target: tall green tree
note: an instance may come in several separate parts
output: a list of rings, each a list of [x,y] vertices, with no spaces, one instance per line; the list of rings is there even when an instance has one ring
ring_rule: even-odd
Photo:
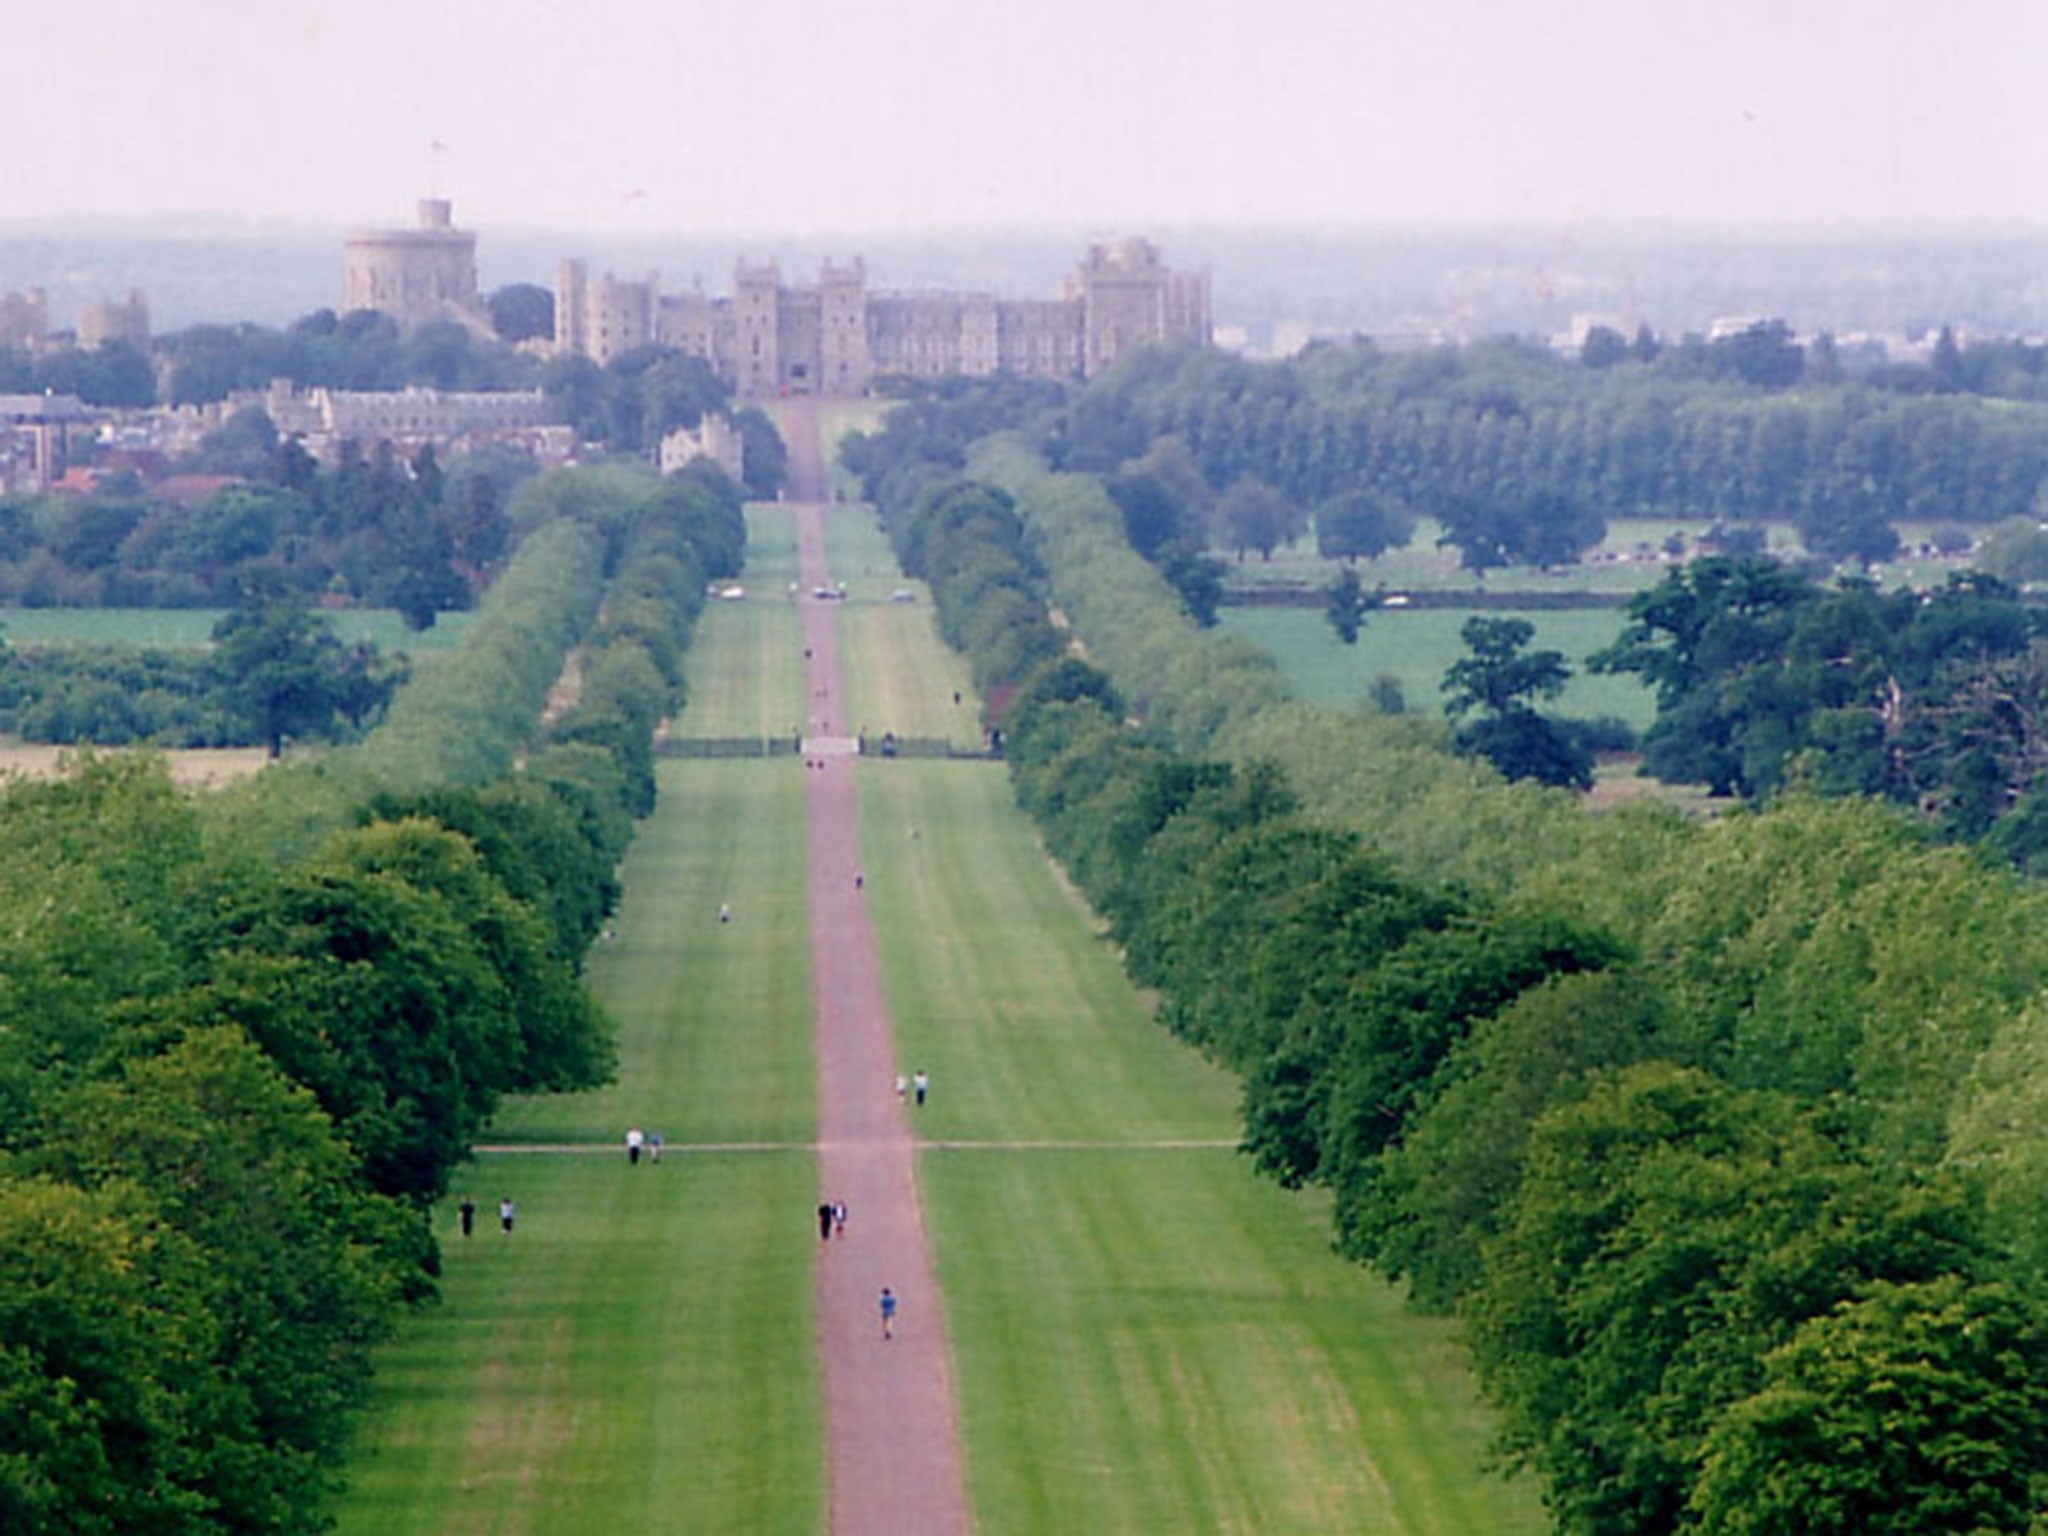
[[[274,596],[254,595],[215,624],[213,664],[231,699],[272,758],[280,757],[285,739],[304,736],[331,738],[363,727],[389,701],[401,674],[385,665],[367,642],[346,648],[323,621],[300,602]]]

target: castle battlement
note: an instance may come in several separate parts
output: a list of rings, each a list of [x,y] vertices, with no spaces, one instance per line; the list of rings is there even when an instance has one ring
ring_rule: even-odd
[[[702,358],[741,394],[757,398],[785,394],[858,395],[879,375],[926,377],[1007,373],[1054,378],[1084,378],[1105,370],[1131,347],[1170,340],[1209,344],[1211,329],[1208,275],[1167,269],[1151,242],[1137,238],[1090,247],[1057,298],[1013,300],[982,292],[869,290],[864,259],[822,263],[815,283],[786,283],[775,261],[736,262],[731,297],[662,293],[655,278],[626,283],[607,274],[592,278],[580,260],[561,263],[556,292],[556,351],[604,362],[643,345],[664,345]]]

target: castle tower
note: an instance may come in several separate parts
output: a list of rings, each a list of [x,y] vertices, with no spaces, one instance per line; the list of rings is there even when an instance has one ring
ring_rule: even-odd
[[[1091,246],[1076,277],[1083,308],[1083,374],[1091,378],[1109,369],[1125,350],[1163,339],[1165,332],[1165,295],[1168,276],[1155,248],[1144,239],[1130,238],[1112,247]]]
[[[734,386],[742,397],[773,398],[780,390],[780,271],[775,263],[752,264],[742,261],[736,264],[733,305],[735,331]]]
[[[822,266],[819,283],[821,299],[821,371],[819,382],[820,393],[836,396],[859,396],[866,388],[870,375],[864,262],[857,256],[850,265],[836,266],[828,261]]]
[[[555,322],[554,347],[557,356],[588,355],[588,276],[585,264],[582,260],[566,259],[558,263],[554,313]]]
[[[436,319],[455,319],[474,324],[483,311],[478,296],[474,233],[453,227],[451,202],[431,197],[418,202],[416,228],[366,231],[350,235],[345,242],[343,310],[378,310],[408,328]]]

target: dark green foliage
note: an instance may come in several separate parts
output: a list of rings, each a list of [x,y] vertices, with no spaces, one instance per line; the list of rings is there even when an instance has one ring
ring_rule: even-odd
[[[1986,575],[1957,576],[1938,592],[1881,594],[1867,583],[1845,582],[1829,591],[1769,560],[1714,557],[1696,561],[1630,602],[1630,621],[1616,645],[1592,659],[1595,670],[1635,672],[1658,690],[1659,717],[1643,738],[1646,767],[1663,778],[1704,782],[1716,792],[1765,798],[1793,779],[1824,793],[1880,795],[1920,808],[1951,838],[1981,838],[2028,796],[2043,771],[2037,715],[2041,701],[2038,620],[2006,585]]]
[[[751,499],[774,500],[787,483],[787,448],[770,418],[757,407],[749,406],[735,414],[734,423],[741,440],[744,488]]]
[[[1462,727],[1455,738],[1459,750],[1485,759],[1506,777],[1583,790],[1591,787],[1592,755],[1564,724],[1537,713],[1531,700],[1556,698],[1571,674],[1560,652],[1523,650],[1534,636],[1534,626],[1522,619],[1492,619],[1481,616],[1467,620],[1461,632],[1470,654],[1452,665],[1445,675],[1446,712],[1456,718],[1478,709],[1480,718]]]
[[[558,357],[548,363],[540,381],[558,415],[586,441],[601,442],[618,453],[650,453],[666,434],[678,428],[695,428],[704,415],[728,409],[731,394],[703,359],[666,347],[646,346],[621,355],[602,367],[581,356]]]
[[[1926,1282],[1870,1285],[1866,1294],[1808,1322],[1766,1359],[1762,1388],[1723,1415],[1705,1444],[1703,1472],[1691,1506],[1703,1528],[1738,1536],[1915,1536],[1924,1533],[2032,1530],[2039,1512],[2039,1480],[2048,1452],[2048,1340],[2040,1314],[2000,1285],[1975,1285],[1952,1275]]]
[[[1047,477],[1010,446],[988,445],[974,461],[1015,498],[959,521],[1001,538],[1014,514],[1093,660],[1059,659],[1020,688],[1007,721],[1015,791],[1174,1029],[1243,1076],[1246,1147],[1275,1178],[1329,1186],[1340,1246],[1408,1280],[1417,1302],[1466,1317],[1509,1456],[1542,1474],[1560,1529],[1600,1536],[1659,1531],[2023,1530],[2038,1522],[2048,1474],[2040,1400],[2048,1317],[2034,1226],[2044,1174],[2039,993],[2048,972],[2039,894],[1967,851],[1929,846],[1906,816],[1875,802],[1778,793],[1769,811],[1702,824],[1626,811],[1588,815],[1511,786],[1468,780],[1393,722],[1332,722],[1254,687],[1239,658],[1182,623],[1133,555],[1117,502],[1079,477]],[[2048,862],[2043,795],[2025,764],[2048,696],[2033,619],[1997,584],[1971,580],[1924,598],[1850,583],[1828,592],[1770,562],[1712,558],[1639,600],[1614,659],[1661,690],[1663,751],[1718,755],[1730,782],[1912,785],[1958,821],[1968,805],[2015,805],[1994,823],[2017,857]],[[1133,375],[1141,390],[1088,408],[1069,451],[1086,458],[1124,449],[1151,429],[1144,392],[1194,380],[1173,421],[1208,420],[1242,450],[1311,453],[1281,425],[1293,401],[1240,361],[1151,361]],[[1300,366],[1360,372],[1424,402],[1455,392],[1475,436],[1541,420],[1542,405],[1507,386],[1548,363],[1430,356],[1392,365],[1336,350]],[[1510,629],[1484,631],[1456,685],[1468,709],[1499,723],[1556,678]],[[1286,757],[1319,815],[1308,822],[1257,748]],[[1765,458],[1804,442],[1774,414],[1755,423]],[[1711,380],[1718,360],[1700,343],[1657,362]],[[1168,742],[1221,743],[1233,760],[1175,754]],[[1446,865],[1482,877],[1473,891],[1436,886]],[[1636,353],[1605,375],[1642,372]]]
[[[236,390],[260,391],[277,379],[299,386],[360,390],[394,390],[409,384],[427,384],[444,389],[499,389],[532,386],[539,365],[503,343],[476,340],[466,328],[445,322],[424,326],[406,338],[389,318],[370,310],[339,316],[326,309],[310,312],[281,331],[247,322],[237,325],[201,324],[157,338],[157,350],[169,360],[169,404],[201,404],[220,400]]]
[[[1511,1219],[1486,1254],[1487,1279],[1472,1302],[1473,1342],[1490,1389],[1502,1404],[1506,1444],[1543,1471],[1561,1527],[1598,1536],[1680,1528],[1716,1423],[1766,1383],[1765,1359],[1808,1323],[1879,1284],[1930,1281],[1971,1263],[1968,1214],[1951,1195],[1885,1177],[1776,1095],[1730,1089],[1697,1072],[1642,1065],[1538,1122]]]
[[[514,345],[527,340],[553,340],[555,327],[554,298],[551,290],[532,283],[514,283],[494,291],[486,301],[493,329],[501,340]]]
[[[1009,497],[998,488],[970,481],[951,479],[932,483],[887,522],[890,536],[904,570],[930,582],[941,636],[968,657],[976,686],[986,698],[997,687],[1025,679],[1037,665],[1061,655],[1065,644],[1049,620],[1037,563],[1024,547],[1021,526]]]
[[[1318,552],[1327,558],[1339,558],[1349,562],[1362,558],[1373,558],[1389,549],[1403,547],[1413,538],[1415,519],[1384,495],[1360,488],[1352,488],[1336,494],[1317,507],[1314,518]]]
[[[1366,594],[1355,569],[1347,566],[1333,581],[1327,595],[1325,612],[1329,622],[1343,644],[1350,646],[1355,645],[1368,613],[1376,604],[1375,600]]]
[[[1212,487],[1258,479],[1341,530],[1347,509],[1365,491],[1383,507],[1443,519],[1472,569],[1511,559],[1549,565],[1573,560],[1616,517],[1662,515],[1735,528],[1790,516],[1827,559],[1870,559],[1891,545],[1900,519],[1978,526],[2032,513],[2035,490],[2048,472],[2048,446],[2032,381],[2026,404],[1988,404],[1958,393],[1891,391],[1824,376],[1795,391],[1803,356],[1780,322],[1719,340],[1662,349],[1643,332],[1624,363],[1603,340],[1592,368],[1532,346],[1505,341],[1421,354],[1385,355],[1365,344],[1322,344],[1289,361],[1262,365],[1214,353],[1162,349],[1089,385],[1051,426],[1014,417],[994,425],[1025,428],[1060,469],[1118,470],[1162,437],[1176,437]],[[2038,380],[2038,349],[1996,362],[1985,351],[1984,374]],[[1361,539],[1339,531],[1324,549],[1342,557]],[[1257,540],[1230,535],[1222,543],[1256,549]]]
[[[282,1532],[322,1528],[347,1427],[367,1383],[369,1353],[404,1302],[429,1296],[438,1258],[423,1215],[505,1092],[591,1086],[611,1070],[610,1034],[575,973],[613,901],[653,720],[676,692],[676,662],[701,601],[706,557],[737,562],[737,491],[690,479],[657,497],[653,480],[576,475],[532,503],[563,515],[532,520],[520,553],[459,645],[365,742],[193,803],[152,759],[86,760],[69,778],[0,792],[0,1189],[0,1526],[13,1533]],[[571,644],[585,639],[585,701],[601,726],[532,749],[523,773],[503,778]],[[423,507],[451,498],[431,460],[411,467]],[[304,640],[297,620],[255,608],[228,640],[269,626]],[[617,600],[596,625],[607,559]]]
[[[214,627],[211,666],[231,707],[272,758],[279,756],[285,738],[308,736],[329,739],[360,729],[387,704],[400,676],[382,664],[372,646],[345,647],[306,607],[289,600],[257,597],[234,610]]]

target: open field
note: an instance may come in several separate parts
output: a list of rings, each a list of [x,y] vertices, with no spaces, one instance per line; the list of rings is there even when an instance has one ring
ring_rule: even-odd
[[[197,609],[142,609],[0,608],[0,638],[11,644],[97,643],[168,649],[196,649],[210,645],[210,634],[225,610]],[[340,609],[321,611],[345,643],[368,640],[384,651],[423,655],[454,648],[471,616],[467,613],[444,613],[430,629],[412,633],[394,610]]]
[[[161,753],[168,765],[174,783],[194,790],[234,783],[263,769],[268,759],[261,746],[244,748],[192,749]],[[53,777],[63,772],[80,749],[68,746],[18,742],[0,737],[0,780],[14,775],[34,779]],[[101,749],[103,755],[118,749]]]
[[[1344,647],[1320,609],[1285,607],[1246,607],[1224,609],[1220,624],[1228,632],[1245,636],[1272,655],[1296,696],[1321,706],[1345,708],[1363,701],[1373,680],[1384,673],[1397,680],[1409,710],[1441,717],[1444,698],[1440,688],[1446,670],[1466,652],[1459,631],[1476,609],[1381,609],[1370,614],[1355,647]],[[1655,698],[1633,675],[1603,676],[1586,672],[1584,658],[1615,641],[1626,620],[1615,610],[1486,611],[1487,618],[1523,617],[1535,626],[1534,648],[1561,651],[1575,671],[1562,696],[1545,711],[1586,718],[1612,715],[1641,731],[1655,719]]]
[[[1652,518],[1614,520],[1605,538],[1580,564],[1548,570],[1514,565],[1478,575],[1459,566],[1456,549],[1436,546],[1441,529],[1433,518],[1421,518],[1409,545],[1356,565],[1366,588],[1382,585],[1395,592],[1483,589],[1494,592],[1631,594],[1659,584],[1673,564],[1658,553],[1666,539],[1677,534],[1689,548],[1706,530],[1701,522]],[[1240,563],[1232,550],[1211,548],[1211,554],[1227,563],[1226,586],[1254,588],[1265,586],[1327,587],[1342,565],[1318,555],[1312,535],[1275,551],[1269,562],[1250,552]],[[1951,573],[1967,568],[1967,560],[1909,557],[1874,568],[1871,574],[1881,588],[1941,586]],[[1797,555],[1800,543],[1788,522],[1766,525],[1768,547],[1775,553]],[[1901,524],[1900,534],[1908,549],[1932,536],[1928,526]]]

